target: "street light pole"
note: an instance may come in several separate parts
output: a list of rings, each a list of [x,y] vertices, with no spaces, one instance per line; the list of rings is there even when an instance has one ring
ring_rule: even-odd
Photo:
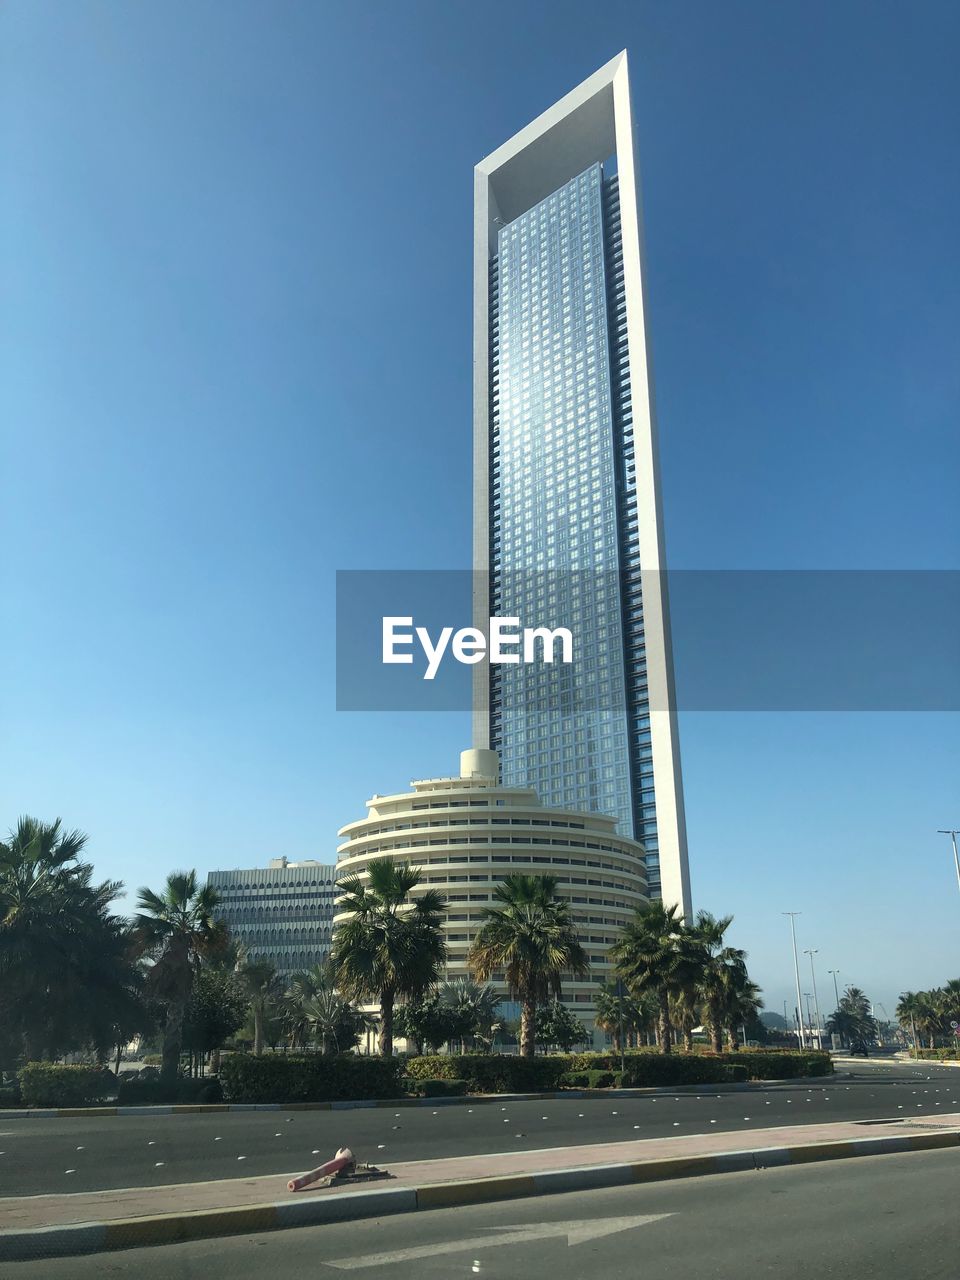
[[[782,912],[781,914],[790,917],[795,975],[798,1010],[798,1027],[799,1049],[805,1048],[802,1014],[802,1007],[801,988],[795,928],[795,917],[802,913],[796,912]]]
[[[945,834],[951,836],[952,847],[958,884],[958,888],[960,888],[960,855],[958,851],[957,837],[958,833],[958,829],[938,829],[938,834]]]
[[[838,988],[838,978],[839,970],[827,970],[832,975],[835,989],[836,1004],[836,1008],[839,1009],[839,1002],[840,1000]]]
[[[818,949],[805,949],[805,954],[809,955],[813,988],[815,1008],[817,1020],[817,1041],[818,1049],[822,1050],[822,1024],[817,992],[814,964],[814,955],[818,953]]]
[[[810,1030],[811,1041],[812,1039],[813,1019],[810,1006],[811,994],[809,993],[802,993],[806,1001],[807,1011],[807,1023]]]

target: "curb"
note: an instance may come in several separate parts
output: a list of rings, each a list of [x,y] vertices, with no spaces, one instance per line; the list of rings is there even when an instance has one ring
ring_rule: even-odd
[[[606,1188],[722,1173],[749,1171],[866,1156],[960,1147],[960,1130],[756,1149],[597,1166],[578,1166],[551,1171],[344,1193],[330,1198],[293,1199],[267,1204],[25,1230],[0,1231],[0,1261],[19,1261],[102,1252],[385,1216],[390,1214],[510,1200],[521,1197]]]
[[[90,1118],[238,1112],[323,1111],[387,1108],[480,1105],[509,1102],[602,1098],[623,1098],[688,1094],[708,1095],[747,1092],[774,1086],[819,1086],[835,1082],[839,1072],[829,1076],[803,1077],[750,1081],[721,1085],[685,1085],[636,1088],[570,1089],[541,1092],[384,1099],[289,1103],[250,1103],[133,1105],[99,1106],[82,1108],[38,1108],[0,1109],[0,1120],[23,1119]]]

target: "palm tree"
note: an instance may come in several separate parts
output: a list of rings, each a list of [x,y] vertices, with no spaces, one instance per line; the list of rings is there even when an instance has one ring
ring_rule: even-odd
[[[948,1020],[960,1022],[960,978],[947,981],[942,989],[944,997],[945,1015]]]
[[[870,1003],[863,991],[856,987],[848,986],[838,1004],[837,1008],[827,1021],[825,1028],[828,1034],[837,1034],[842,1041],[855,1046],[859,1042],[875,1039],[877,1035],[877,1024],[870,1011]]]
[[[309,1038],[310,1022],[304,1011],[306,1003],[320,992],[334,986],[333,976],[327,964],[319,963],[310,969],[296,972],[290,976],[282,1001],[285,1019],[287,1024],[290,1048],[295,1050],[304,1048]]]
[[[945,1003],[944,992],[939,989],[935,990],[903,993],[897,1007],[897,1016],[901,1023],[909,1022],[914,1032],[915,1044],[917,1032],[926,1037],[931,1051],[935,1046],[936,1036],[942,1032],[945,1013]]]
[[[372,1018],[355,1007],[327,980],[321,983],[317,989],[302,1002],[301,1011],[308,1033],[315,1040],[320,1040],[322,1054],[326,1056],[347,1052],[355,1047],[362,1031],[372,1029],[375,1024]]]
[[[227,928],[213,918],[218,896],[210,886],[198,887],[196,871],[173,872],[167,878],[163,894],[158,894],[148,888],[140,888],[137,901],[138,911],[134,919],[134,932],[142,952],[154,961],[147,977],[147,990],[165,1007],[161,1076],[166,1083],[175,1080],[179,1069],[184,1015],[190,995],[195,968],[202,959],[224,949],[228,942]]]
[[[405,862],[385,858],[372,860],[366,867],[367,883],[358,875],[341,881],[339,909],[349,917],[337,927],[330,958],[339,988],[351,999],[380,1001],[380,1050],[383,1057],[393,1056],[393,1014],[397,998],[416,998],[436,982],[446,958],[446,946],[440,929],[446,902],[436,890],[425,890],[415,898],[410,895],[422,882],[422,873]]]
[[[485,982],[502,969],[510,991],[521,1004],[520,1052],[522,1056],[533,1057],[535,1053],[537,1007],[550,997],[559,998],[561,991],[561,976],[565,971],[581,977],[589,972],[588,958],[581,945],[566,901],[556,896],[557,877],[515,874],[508,876],[493,890],[497,906],[484,908],[481,914],[482,922],[468,956],[468,965],[476,978]]]
[[[745,970],[730,989],[726,997],[723,1008],[724,1023],[727,1033],[731,1050],[737,1050],[739,1043],[739,1034],[740,1028],[757,1017],[764,1004],[759,986],[748,978]]]
[[[0,841],[0,1021],[10,1042],[19,1044],[27,1061],[92,1044],[101,1058],[115,1045],[114,1028],[142,1021],[134,970],[123,920],[110,913],[110,904],[123,887],[117,882],[92,883],[93,866],[79,860],[87,839],[83,832],[62,830],[59,818],[51,824],[24,816],[5,841]]]
[[[682,966],[685,962],[680,946],[682,922],[677,906],[665,907],[662,902],[647,902],[637,908],[634,918],[625,925],[619,938],[610,951],[618,972],[634,995],[639,998],[650,992],[656,996],[658,1010],[657,1035],[661,1052],[667,1054],[671,1052],[670,998],[683,974]]]
[[[725,935],[733,920],[733,916],[715,917],[707,911],[700,911],[690,931],[695,935],[701,949],[703,964],[699,985],[704,1004],[705,1020],[709,1028],[713,1052],[722,1053],[723,1023],[723,1010],[730,996],[747,978],[745,951],[725,945]]]
[[[646,1032],[649,1024],[649,1011],[628,992],[625,985],[614,981],[603,984],[598,990],[595,997],[595,1025],[612,1038],[614,1049],[617,1054],[630,1043],[633,1037]],[[621,1041],[621,1028],[624,1037]]]
[[[453,1016],[452,1025],[456,1028],[455,1037],[460,1040],[462,1048],[472,1047],[477,1038],[489,1045],[500,1026],[499,1008],[500,996],[489,983],[479,983],[468,978],[442,983],[438,993],[441,1004],[450,1009]]]
[[[262,1056],[263,1050],[265,1025],[269,1016],[274,1012],[277,1000],[281,993],[281,985],[274,965],[265,960],[247,962],[239,970],[249,1000],[254,1032],[254,1056]]]
[[[895,1012],[898,1022],[903,1029],[910,1029],[915,1055],[919,1047],[917,1031],[917,1016],[922,1013],[922,993],[908,991],[901,993]]]

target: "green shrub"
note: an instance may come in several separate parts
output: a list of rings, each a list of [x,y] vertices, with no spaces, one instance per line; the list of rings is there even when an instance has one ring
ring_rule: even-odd
[[[561,1076],[560,1083],[562,1087],[584,1089],[602,1089],[621,1086],[621,1073],[616,1071],[597,1069],[582,1071],[567,1071]]]
[[[222,1086],[216,1078],[194,1078],[184,1077],[176,1080],[172,1085],[157,1079],[121,1079],[117,1090],[117,1101],[119,1105],[155,1105],[178,1104],[208,1105],[222,1103],[224,1098]]]
[[[948,1048],[922,1049],[917,1052],[911,1051],[911,1056],[920,1060],[951,1061],[960,1059],[960,1047]]]
[[[726,1083],[728,1079],[724,1063],[720,1060],[699,1055],[685,1055],[675,1053],[668,1055],[637,1055],[626,1060],[623,1082],[626,1087],[651,1087]]]
[[[559,1083],[562,1088],[577,1089],[584,1089],[590,1087],[589,1082],[589,1072],[585,1071],[567,1071],[561,1075]]]
[[[391,1098],[401,1095],[399,1080],[403,1064],[400,1058],[385,1059],[348,1054],[339,1056],[307,1055],[294,1056],[271,1054],[257,1057],[243,1052],[226,1056],[222,1061],[220,1078],[229,1101],[245,1103],[278,1103]]]
[[[723,1074],[723,1078],[725,1082],[734,1083],[747,1081],[749,1078],[748,1068],[742,1064],[726,1063],[720,1063]]]
[[[465,1096],[468,1091],[468,1085],[465,1079],[432,1078],[416,1079],[410,1078],[412,1087],[410,1091],[424,1097]]]
[[[528,1058],[508,1055],[469,1055],[432,1055],[410,1058],[406,1064],[407,1073],[416,1079],[438,1078],[466,1080],[469,1093],[488,1093],[552,1091],[559,1087],[560,1076],[568,1069],[569,1058],[559,1056]]]
[[[828,1053],[818,1051],[764,1050],[747,1050],[725,1054],[717,1060],[746,1066],[749,1079],[762,1080],[800,1078],[832,1074],[834,1070],[832,1059]]]
[[[20,1107],[22,1104],[22,1097],[19,1082],[15,1080],[14,1081],[0,1085],[0,1108]]]
[[[22,1099],[26,1105],[48,1107],[76,1107],[102,1102],[113,1095],[117,1086],[116,1078],[110,1072],[98,1067],[79,1065],[65,1065],[42,1062],[31,1062],[21,1068],[18,1077]]]

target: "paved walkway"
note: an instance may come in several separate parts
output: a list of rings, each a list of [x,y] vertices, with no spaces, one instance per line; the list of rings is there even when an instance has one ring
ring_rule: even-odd
[[[165,1214],[180,1214],[266,1204],[284,1200],[330,1199],[347,1191],[456,1183],[475,1179],[643,1161],[672,1160],[686,1157],[799,1146],[810,1147],[882,1137],[917,1135],[925,1130],[960,1130],[960,1113],[881,1124],[845,1122],[820,1125],[786,1126],[742,1132],[724,1132],[623,1142],[389,1164],[390,1180],[290,1194],[286,1189],[287,1178],[303,1171],[296,1169],[285,1175],[70,1194],[61,1193],[0,1199],[0,1229],[8,1231],[90,1222],[108,1222]]]

